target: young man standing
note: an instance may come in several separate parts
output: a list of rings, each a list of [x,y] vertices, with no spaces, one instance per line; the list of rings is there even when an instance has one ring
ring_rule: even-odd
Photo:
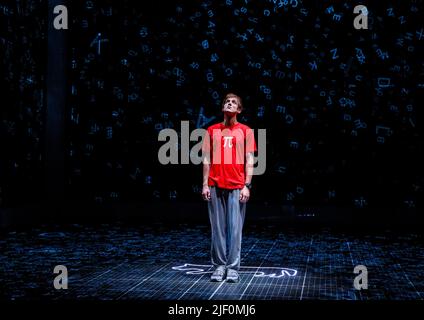
[[[239,282],[238,272],[240,265],[240,260],[242,233],[247,201],[249,200],[254,161],[253,154],[256,150],[256,145],[253,132],[249,127],[237,121],[237,115],[242,112],[243,107],[241,97],[229,92],[222,103],[222,111],[224,115],[224,121],[211,126],[207,129],[207,134],[203,142],[203,181],[202,196],[204,200],[208,201],[208,209],[212,232],[211,261],[215,268],[210,281],[221,281],[225,279],[229,282]]]

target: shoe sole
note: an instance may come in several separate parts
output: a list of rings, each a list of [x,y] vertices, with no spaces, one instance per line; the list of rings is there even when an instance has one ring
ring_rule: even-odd
[[[223,275],[212,275],[211,278],[210,277],[211,282],[221,282],[225,280],[225,274]]]

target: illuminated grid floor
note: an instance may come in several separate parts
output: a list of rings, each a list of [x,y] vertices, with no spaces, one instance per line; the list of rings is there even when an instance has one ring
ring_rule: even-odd
[[[74,225],[65,229],[53,228],[35,229],[29,232],[3,232],[0,239],[1,254],[0,285],[1,292],[0,297],[4,299],[48,299],[145,300],[149,299],[172,300],[210,299],[231,300],[267,299],[290,300],[317,299],[340,300],[390,299],[413,300],[424,298],[424,248],[421,237],[415,234],[399,236],[386,231],[377,235],[357,236],[323,230],[316,232],[303,232],[292,230],[280,231],[270,228],[247,229],[243,238],[241,280],[238,284],[209,282],[212,267],[209,264],[209,229],[205,226],[197,228],[182,226],[171,229],[160,226],[146,228],[110,225],[95,227]],[[53,267],[60,264],[68,267],[69,281],[67,290],[54,290],[53,285]],[[368,291],[358,291],[353,288],[354,270],[355,265],[365,265],[368,269]]]

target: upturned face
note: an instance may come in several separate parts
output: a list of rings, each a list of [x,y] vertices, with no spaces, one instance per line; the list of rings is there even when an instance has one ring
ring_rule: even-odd
[[[223,105],[222,111],[227,114],[229,115],[233,115],[241,112],[241,108],[240,110],[239,105],[237,97],[233,97],[229,96],[225,101]]]

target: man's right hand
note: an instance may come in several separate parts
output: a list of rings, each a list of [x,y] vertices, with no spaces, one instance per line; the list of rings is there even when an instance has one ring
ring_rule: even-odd
[[[203,186],[202,191],[202,196],[205,201],[210,201],[211,197],[210,189],[209,186]]]

